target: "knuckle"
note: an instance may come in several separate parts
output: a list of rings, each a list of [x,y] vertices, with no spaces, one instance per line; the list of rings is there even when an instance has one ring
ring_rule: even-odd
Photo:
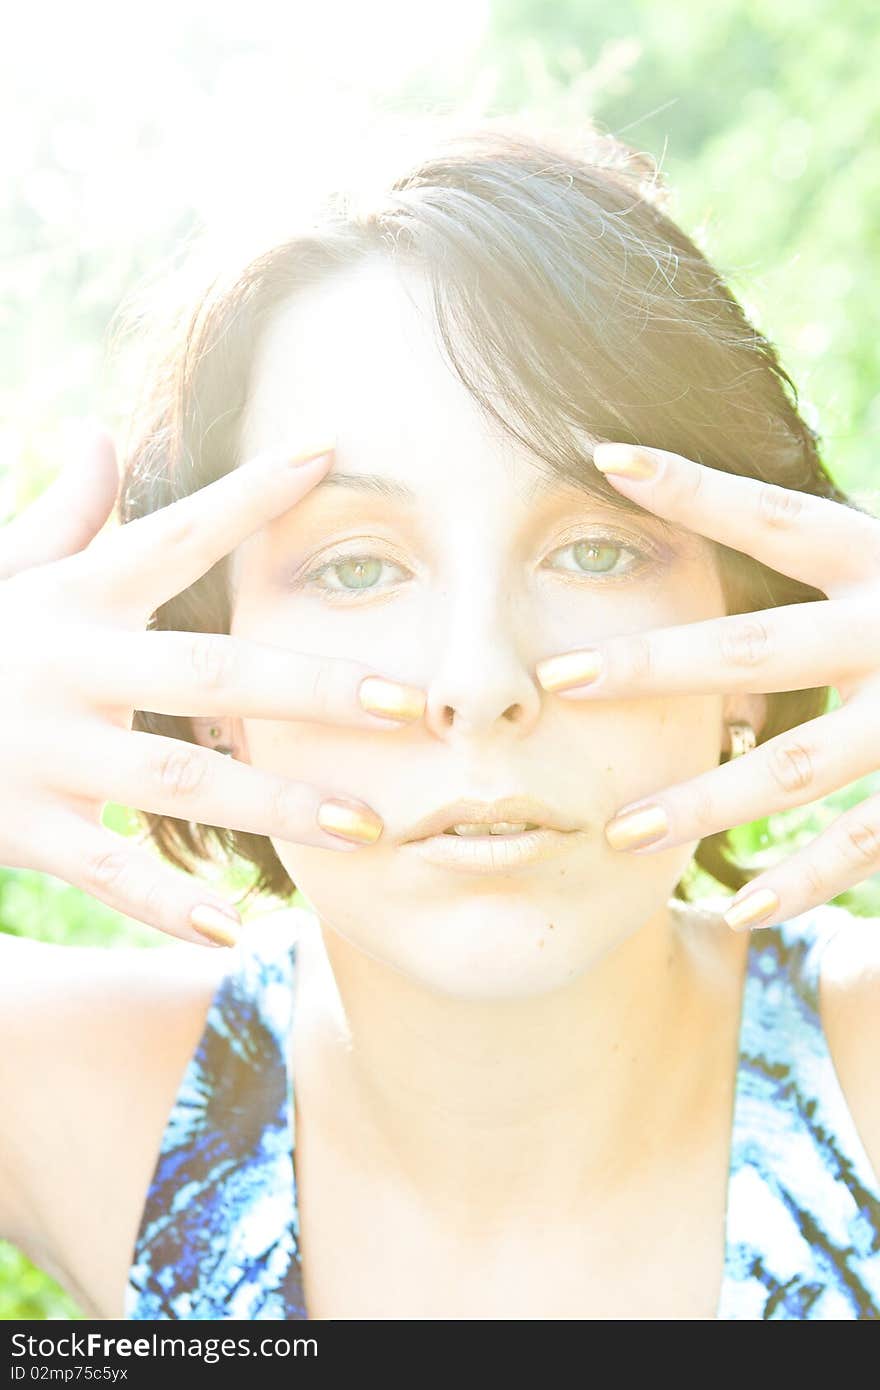
[[[124,849],[110,848],[102,848],[85,860],[84,873],[87,888],[92,887],[99,890],[119,890],[129,867],[129,857]]]
[[[158,782],[163,792],[175,798],[189,795],[198,790],[204,781],[208,769],[206,759],[200,750],[181,741],[180,746],[163,752],[158,759],[156,770]]]
[[[341,669],[333,662],[315,658],[310,675],[310,695],[313,709],[323,712],[339,707],[342,702],[343,681]]]
[[[276,782],[270,796],[270,809],[273,820],[273,825],[297,834],[301,831],[306,823],[307,810],[304,789],[301,785],[281,779]]]
[[[717,811],[715,799],[712,789],[709,785],[698,781],[691,787],[690,798],[687,813],[687,820],[693,826],[697,837],[702,838],[707,835],[714,833],[717,828]]]
[[[827,881],[826,874],[818,864],[811,859],[806,859],[803,863],[801,869],[802,881],[810,900],[825,901],[830,895],[827,889]]]
[[[802,517],[805,506],[805,496],[797,491],[787,489],[775,484],[765,484],[759,488],[758,499],[758,512],[760,520],[771,527],[783,527],[795,523]]]
[[[840,835],[839,846],[846,862],[860,868],[870,869],[880,864],[880,828],[860,816],[843,827]]]
[[[703,468],[697,464],[686,465],[681,463],[674,470],[668,482],[668,491],[675,502],[691,506],[699,502],[705,479]]]
[[[810,788],[814,780],[815,774],[813,756],[810,749],[800,740],[786,738],[779,742],[768,746],[767,756],[769,772],[777,786],[786,794],[800,793]]]
[[[191,668],[198,686],[202,689],[212,690],[230,685],[235,665],[235,654],[233,645],[225,636],[218,634],[196,634],[190,639],[189,652]]]
[[[748,616],[722,625],[720,637],[720,656],[725,664],[736,667],[754,667],[765,661],[770,653],[770,637],[767,627],[759,618]]]
[[[628,683],[650,682],[654,672],[654,655],[653,646],[648,637],[642,634],[636,634],[626,639],[625,656],[625,678]]]
[[[149,877],[145,882],[138,896],[140,909],[145,917],[155,922],[164,922],[166,915],[166,895],[164,891],[164,885],[154,877]]]

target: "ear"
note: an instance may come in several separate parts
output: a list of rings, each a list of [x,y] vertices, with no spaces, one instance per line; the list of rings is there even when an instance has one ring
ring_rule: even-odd
[[[729,753],[731,749],[727,725],[728,721],[738,721],[747,722],[752,725],[759,740],[767,717],[768,704],[767,695],[763,693],[743,693],[725,696],[723,707],[723,738],[722,751]]]
[[[202,746],[207,747],[232,756],[239,761],[249,762],[249,751],[242,721],[238,718],[229,716],[215,717],[197,717],[191,716],[189,720],[195,741]]]

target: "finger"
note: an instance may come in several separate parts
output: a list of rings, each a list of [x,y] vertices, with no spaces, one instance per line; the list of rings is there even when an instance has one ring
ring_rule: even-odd
[[[79,572],[83,584],[91,582],[98,598],[105,597],[110,575],[114,602],[131,597],[140,605],[146,599],[151,612],[191,585],[260,526],[295,505],[327,473],[333,458],[332,445],[306,451],[271,450],[245,463],[197,491],[122,526],[104,536],[81,557]]]
[[[725,921],[735,931],[773,925],[828,902],[845,891],[855,887],[880,870],[880,795],[873,795],[844,812],[808,845],[787,857],[783,863],[746,884],[729,902],[723,914]]]
[[[223,634],[169,631],[119,632],[110,643],[102,630],[89,635],[77,628],[78,657],[75,665],[78,693],[104,707],[138,708],[161,714],[203,716],[239,715],[256,718],[300,720],[365,728],[398,728],[421,717],[427,696],[416,687],[386,679],[361,662],[292,651]]]
[[[633,697],[643,695],[748,691],[753,693],[813,689],[876,671],[877,656],[864,634],[877,622],[878,597],[874,594],[852,599],[795,604],[601,640],[593,646],[549,657],[536,664],[536,674],[543,688],[572,699]]]
[[[861,702],[856,697],[846,705],[786,731],[749,752],[696,777],[621,808],[604,829],[611,848],[639,852],[652,852],[696,840],[820,798],[872,772],[880,763],[880,722],[876,700]]]
[[[753,478],[730,474],[661,449],[604,443],[594,449],[594,463],[620,491],[654,513],[752,557],[769,567],[813,587],[833,597],[880,575],[880,520],[834,501]],[[641,468],[647,476],[636,477],[612,471],[612,466]]]
[[[52,770],[46,779],[57,790],[103,803],[109,801],[159,815],[268,836],[322,848],[348,850],[373,843],[382,835],[382,819],[359,799],[322,792],[310,785],[281,777],[186,741],[138,731],[125,731],[103,726],[96,735],[90,727],[82,738],[66,738],[64,746],[43,759]]]
[[[77,553],[84,549],[100,530],[113,508],[118,488],[118,475],[115,449],[111,436],[103,429],[93,431],[46,490],[0,532],[0,579],[8,578],[20,571]]]
[[[46,869],[117,911],[179,939],[204,945],[235,945],[242,920],[232,905],[192,878],[168,867],[156,854],[107,829],[92,824],[72,814],[58,813],[56,818],[48,818],[45,828],[46,841],[52,843],[52,862]],[[203,924],[202,931],[193,924],[193,913],[198,909],[196,920]]]

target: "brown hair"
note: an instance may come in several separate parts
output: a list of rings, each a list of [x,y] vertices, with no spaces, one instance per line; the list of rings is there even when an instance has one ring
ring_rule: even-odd
[[[858,506],[837,489],[819,458],[818,438],[798,413],[796,389],[769,341],[757,331],[704,255],[663,210],[668,197],[651,159],[592,125],[575,138],[534,134],[500,120],[444,136],[357,206],[343,190],[328,198],[316,223],[273,243],[230,273],[215,275],[177,315],[169,343],[150,377],[129,449],[118,506],[122,524],[201,488],[240,463],[239,435],[256,347],[269,315],[299,289],[371,257],[404,258],[428,275],[437,322],[451,366],[477,401],[551,473],[624,510],[640,512],[591,465],[591,444],[604,438],[658,446],[715,468]],[[249,891],[289,896],[295,888],[267,837],[149,814],[146,831],[170,862],[191,872],[218,847],[251,863],[259,871]],[[715,547],[729,613],[822,599],[821,593],[719,544]],[[228,564],[226,559],[154,613],[150,628],[229,632]],[[761,742],[824,712],[829,691],[827,687],[771,694]],[[758,871],[736,863],[725,831],[703,838],[695,862],[733,892]],[[133,728],[194,742],[188,718],[136,711]]]

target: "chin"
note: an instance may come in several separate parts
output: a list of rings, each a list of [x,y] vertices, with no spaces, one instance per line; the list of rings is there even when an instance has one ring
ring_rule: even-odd
[[[346,944],[424,989],[464,1000],[493,1000],[535,997],[567,987],[652,918],[665,906],[693,849],[680,846],[664,853],[626,860],[608,849],[565,868],[547,866],[533,876],[507,879],[450,877],[431,891],[414,887],[410,873],[401,878],[388,863],[364,866],[369,872],[352,873],[347,855],[339,872],[328,872],[326,853],[299,848],[281,860],[325,929],[335,932]],[[289,847],[275,844],[281,858]]]
[[[386,893],[382,920],[365,921],[363,913],[352,911],[350,904],[312,897],[303,889],[323,927],[338,934],[349,945],[404,976],[420,988],[461,1000],[483,1001],[534,997],[566,987],[601,958],[620,936],[621,916],[604,911],[596,900],[585,902],[558,895],[543,902],[514,897],[463,895],[453,902],[391,901]]]

